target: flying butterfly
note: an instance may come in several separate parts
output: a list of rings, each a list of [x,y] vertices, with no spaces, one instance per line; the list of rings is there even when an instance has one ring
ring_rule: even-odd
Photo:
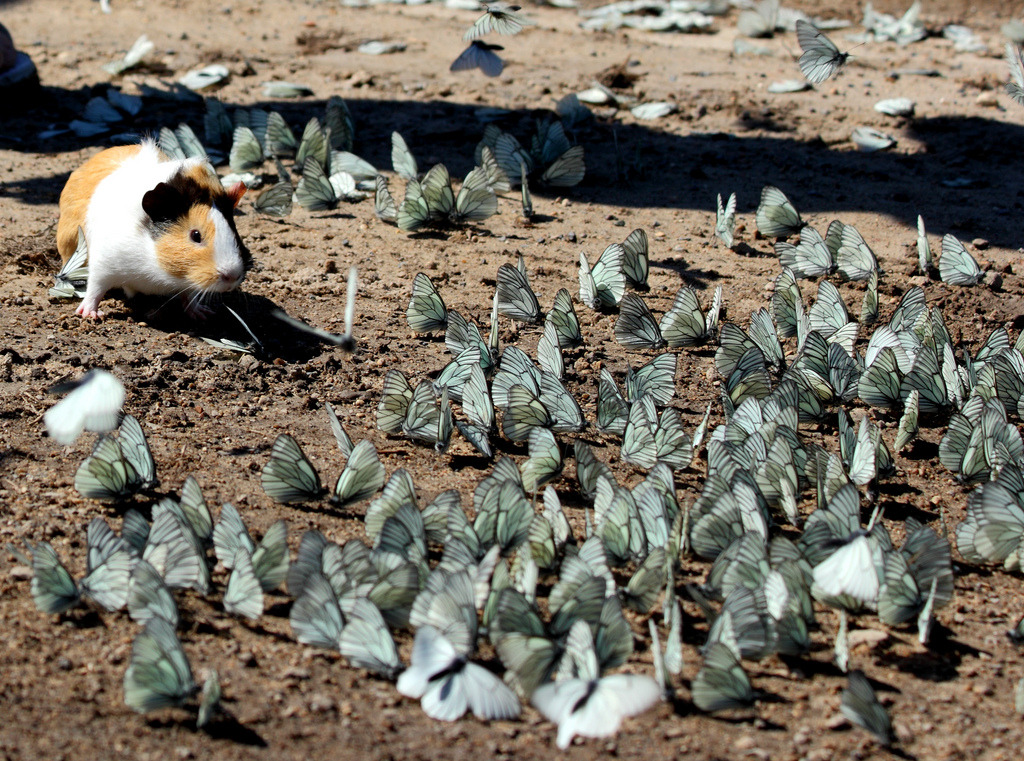
[[[48,434],[62,445],[71,445],[84,430],[102,432],[114,430],[118,424],[120,410],[125,398],[125,389],[120,380],[105,370],[95,369],[85,374],[81,379],[74,383],[53,388],[51,392],[71,391],[66,397],[48,410],[43,417]]]
[[[503,46],[483,42],[479,40],[473,40],[470,44],[451,64],[450,71],[455,72],[479,68],[487,77],[497,77],[503,72],[504,62],[495,51],[504,50]]]
[[[520,704],[514,693],[495,675],[483,667],[467,660],[442,633],[432,626],[424,625],[417,630],[413,646],[411,664],[400,676],[397,683],[397,690],[405,696],[420,699],[424,712],[432,718],[443,721],[454,721],[470,709],[479,719],[488,721],[513,719],[520,714]]]
[[[475,40],[493,32],[504,35],[516,35],[526,26],[535,23],[519,14],[520,6],[497,3],[492,5],[484,4],[485,13],[476,20],[472,26],[463,36],[464,41]]]
[[[796,23],[796,29],[798,41],[803,52],[799,60],[801,70],[808,81],[813,84],[820,84],[832,76],[840,67],[844,65],[849,57],[849,53],[840,51],[834,43],[813,25],[802,19],[798,19]]]

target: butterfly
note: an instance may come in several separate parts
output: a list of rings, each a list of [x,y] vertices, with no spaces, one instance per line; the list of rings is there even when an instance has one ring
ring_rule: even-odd
[[[416,180],[419,175],[418,165],[415,158],[402,135],[396,131],[391,134],[391,155],[393,170],[402,178],[408,180]]]
[[[88,274],[87,261],[88,249],[83,229],[79,226],[76,250],[64,264],[55,276],[54,286],[49,289],[48,295],[52,297],[66,299],[74,297],[84,298]]]
[[[145,628],[133,641],[130,662],[123,681],[125,702],[130,708],[140,713],[145,713],[165,707],[183,705],[197,690],[189,663],[173,626],[162,618],[152,618],[146,624]]]
[[[558,476],[562,469],[562,462],[561,453],[553,434],[547,429],[540,428],[532,430],[529,437],[529,456],[522,466],[522,487],[528,493],[537,492],[548,482]]]
[[[356,201],[366,197],[365,193],[357,188],[355,180],[349,172],[339,171],[328,175],[323,165],[316,158],[308,157],[302,167],[302,176],[295,189],[295,199],[302,207],[312,211],[321,211],[335,208],[340,201]]]
[[[765,237],[780,238],[785,238],[800,232],[804,224],[798,212],[783,192],[775,186],[767,185],[762,189],[759,203],[755,217],[758,231]]]
[[[60,444],[70,446],[84,430],[101,432],[114,430],[118,425],[119,413],[125,399],[125,389],[120,380],[105,370],[95,369],[85,374],[80,380],[71,384],[55,387],[51,392],[71,391],[66,397],[44,413],[44,423],[50,436]]]
[[[352,116],[344,99],[336,95],[328,99],[325,108],[325,118],[324,122],[328,135],[331,148],[341,151],[351,151],[354,134],[354,124]]]
[[[542,314],[538,300],[530,285],[525,272],[525,265],[520,255],[519,260],[519,266],[504,264],[498,269],[497,280],[498,308],[500,312],[520,321],[528,323],[535,323],[541,318]]]
[[[626,279],[624,271],[625,248],[620,244],[612,244],[604,250],[592,269],[584,252],[580,251],[579,280],[581,301],[590,308],[596,310],[601,308],[617,306],[625,294]]]
[[[662,318],[659,324],[660,331],[668,347],[673,348],[703,344],[717,335],[722,296],[722,287],[718,285],[706,315],[702,312],[695,291],[687,286],[677,292],[671,307]]]
[[[727,248],[732,248],[734,241],[735,219],[737,201],[735,193],[731,193],[724,207],[723,206],[721,193],[717,197],[717,207],[716,214],[715,235],[725,244]]]
[[[500,4],[484,5],[485,13],[476,20],[473,25],[464,35],[463,39],[467,41],[477,39],[493,32],[505,35],[516,35],[526,26],[535,23],[518,13],[520,6],[516,5],[506,5]]]
[[[1005,48],[1005,57],[1013,81],[1006,82],[1004,86],[1006,92],[1012,99],[1024,106],[1024,58],[1022,58],[1021,47],[1007,41]]]
[[[417,332],[429,332],[447,328],[448,322],[448,313],[443,300],[436,288],[425,273],[418,273],[414,278],[412,296],[406,314],[410,327]]]
[[[631,293],[624,295],[619,305],[620,313],[615,325],[615,332],[616,340],[621,344],[629,348],[644,348],[656,350],[667,346],[666,342],[658,323],[642,298]]]
[[[495,51],[504,50],[503,46],[483,42],[479,40],[473,40],[470,44],[451,64],[450,71],[455,72],[479,68],[487,77],[497,77],[503,72],[504,62]]]
[[[576,735],[587,737],[609,737],[617,733],[622,719],[643,713],[662,699],[662,689],[656,681],[645,675],[619,674],[601,677],[592,633],[586,621],[578,621],[569,632],[566,656],[562,660],[572,660],[577,675],[539,686],[531,697],[531,702],[544,717],[558,725],[557,745],[561,750],[567,749]]]
[[[312,117],[305,125],[302,136],[295,154],[295,166],[304,169],[308,159],[313,159],[325,173],[329,165],[330,155],[330,140],[329,136],[316,117]]]
[[[377,412],[377,424],[379,429],[387,433],[396,433],[400,431],[409,437],[431,442],[438,441],[438,426],[441,413],[438,407],[432,384],[428,381],[421,381],[414,391],[399,369],[391,369],[385,377],[382,393]]]
[[[376,216],[383,221],[397,222],[398,209],[389,188],[387,179],[381,175],[376,175],[375,180],[374,211]]]
[[[117,439],[105,434],[98,439],[91,455],[82,462],[75,474],[75,487],[84,497],[106,501],[117,501],[138,492],[152,488],[157,485],[154,462],[144,435],[137,421],[131,416],[126,416],[122,424],[121,437]]]
[[[420,699],[424,712],[433,719],[453,722],[470,709],[480,720],[504,720],[516,718],[520,712],[520,704],[514,693],[495,675],[483,667],[469,661],[434,627],[428,625],[417,628],[410,666],[398,677],[397,690],[405,696]]]
[[[317,499],[323,494],[323,488],[316,470],[309,461],[294,438],[287,434],[279,434],[273,445],[270,459],[261,472],[261,484],[266,494],[276,501],[284,503],[300,502]]]
[[[859,670],[853,670],[848,675],[848,687],[841,693],[840,712],[851,722],[871,732],[882,745],[889,747],[895,740],[890,718],[887,711],[879,702],[866,676]]]
[[[578,317],[573,306],[572,298],[568,290],[562,288],[556,294],[553,305],[545,319],[545,326],[549,323],[554,327],[558,342],[558,346],[563,349],[572,348],[583,344],[583,338]]]
[[[286,179],[276,183],[256,197],[253,203],[255,210],[259,213],[273,217],[285,217],[291,213],[294,190],[291,183]]]
[[[229,164],[232,171],[240,173],[247,172],[261,167],[265,161],[263,146],[253,131],[247,126],[237,126],[234,131],[229,158]]]
[[[477,167],[470,171],[465,178],[454,201],[454,206],[448,214],[448,220],[454,224],[463,224],[467,222],[478,222],[488,218],[497,213],[497,199],[495,192],[491,186],[489,177],[484,169]]]
[[[129,614],[133,620],[144,625],[152,618],[161,618],[169,623],[172,628],[176,628],[178,621],[178,610],[173,596],[160,574],[149,562],[140,559],[134,566],[129,577],[126,602]]]
[[[944,282],[957,285],[975,285],[981,280],[982,274],[977,262],[967,251],[963,244],[954,235],[948,234],[942,238],[942,255],[938,262],[940,277]]]
[[[704,652],[704,663],[691,684],[691,689],[693,702],[700,710],[711,713],[721,710],[744,707],[753,702],[754,694],[749,678],[744,671],[735,652],[724,642],[715,642]]]
[[[628,285],[639,290],[648,290],[648,285],[647,281],[649,272],[649,243],[647,234],[644,230],[639,228],[632,231],[623,242],[622,246],[624,251],[623,270]]]
[[[798,41],[803,52],[799,60],[801,70],[808,81],[813,84],[820,84],[833,75],[840,67],[844,65],[849,57],[849,53],[841,52],[832,41],[810,23],[799,18],[796,23],[796,29]]]
[[[342,505],[368,498],[384,486],[385,479],[385,469],[378,456],[376,449],[369,440],[362,440],[350,452],[344,469],[336,482],[333,498],[337,504]]]

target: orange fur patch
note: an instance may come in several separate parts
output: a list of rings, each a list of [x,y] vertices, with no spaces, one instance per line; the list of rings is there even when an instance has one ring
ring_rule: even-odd
[[[156,254],[161,267],[172,276],[188,279],[201,288],[212,287],[219,279],[212,252],[216,227],[209,217],[210,206],[196,205],[189,210],[188,216],[167,227],[156,241]],[[194,243],[189,236],[192,229],[199,230],[202,235],[202,242]]]
[[[98,184],[115,170],[126,160],[139,153],[140,145],[111,147],[95,155],[81,167],[72,173],[61,194],[59,204],[60,213],[57,232],[57,246],[63,262],[67,261],[74,253],[77,247],[79,226],[84,227],[86,214],[90,200]]]

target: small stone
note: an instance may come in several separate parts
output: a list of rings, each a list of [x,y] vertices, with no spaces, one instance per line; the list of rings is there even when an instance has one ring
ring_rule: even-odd
[[[850,725],[846,717],[840,713],[835,713],[826,723],[826,727],[831,730],[836,730]]]
[[[902,744],[909,744],[914,740],[915,736],[912,730],[905,724],[901,722],[895,722],[893,725],[893,729],[898,741]]]
[[[751,750],[756,746],[756,742],[752,736],[744,736],[739,738],[734,742],[733,747],[736,750],[742,752]]]
[[[985,91],[978,95],[975,102],[977,106],[988,107],[995,107],[999,105],[997,95],[995,91]]]
[[[985,250],[990,246],[989,241],[983,238],[974,238],[971,243],[972,247],[976,250]]]
[[[34,575],[32,570],[30,567],[23,565],[16,565],[11,567],[8,573],[10,578],[17,581],[28,581],[32,579]]]
[[[878,630],[867,628],[869,629],[856,629],[849,632],[849,645],[851,649],[861,645],[864,645],[870,648],[874,647],[886,641],[889,637],[888,633]]]

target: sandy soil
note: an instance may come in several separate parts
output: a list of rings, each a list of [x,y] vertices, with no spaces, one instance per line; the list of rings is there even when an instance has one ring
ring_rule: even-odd
[[[593,257],[637,226],[651,234],[650,307],[660,315],[683,283],[709,293],[722,284],[727,319],[744,324],[779,269],[770,244],[754,236],[753,213],[762,184],[777,183],[819,230],[835,217],[856,225],[881,260],[881,315],[914,283],[916,217],[923,214],[934,242],[948,231],[969,242],[989,273],[985,284],[968,290],[927,281],[928,304],[941,307],[955,340],[973,351],[995,326],[1024,327],[1018,163],[1023,112],[1002,92],[1001,25],[1017,7],[1009,3],[926,2],[923,18],[933,30],[953,21],[973,25],[991,54],[957,53],[940,37],[911,45],[865,44],[842,75],[809,93],[770,95],[769,83],[798,76],[793,34],[767,41],[768,57],[734,56],[735,12],[702,35],[582,31],[575,11],[529,6],[538,25],[505,42],[506,72],[498,79],[447,71],[475,14],[434,5],[346,9],[334,4],[115,0],[111,16],[92,3],[38,0],[0,6],[0,19],[40,67],[42,100],[14,116],[7,102],[0,124],[0,301],[0,542],[49,539],[76,575],[84,570],[85,525],[99,514],[118,524],[123,509],[82,499],[73,487],[74,470],[91,448],[90,436],[63,450],[44,434],[41,415],[54,401],[45,389],[90,367],[110,368],[129,388],[125,409],[141,419],[158,465],[162,493],[175,493],[186,476],[195,473],[211,506],[232,501],[257,535],[279,518],[287,519],[293,550],[304,530],[317,527],[333,539],[362,535],[363,502],[346,511],[276,506],[261,491],[258,477],[276,434],[296,436],[328,484],[342,467],[321,406],[334,403],[352,436],[374,441],[388,470],[409,468],[424,499],[455,485],[466,503],[489,465],[458,439],[446,456],[375,430],[374,411],[386,371],[397,366],[416,379],[435,373],[449,360],[442,340],[413,336],[404,317],[413,275],[426,271],[452,307],[486,325],[498,266],[523,254],[543,306],[564,286],[574,293],[579,250]],[[536,115],[618,66],[632,79],[623,93],[679,104],[677,113],[648,123],[606,108],[575,134],[587,151],[584,184],[557,196],[535,191],[535,226],[519,227],[517,195],[501,202],[501,214],[475,229],[410,236],[376,220],[369,201],[318,214],[297,209],[282,222],[258,216],[244,200],[236,223],[257,261],[241,292],[228,300],[246,316],[266,347],[260,358],[227,356],[197,339],[201,335],[240,335],[222,309],[207,326],[189,322],[175,304],[108,298],[104,322],[85,321],[46,294],[59,263],[54,243],[58,195],[69,173],[107,141],[36,135],[69,122],[111,78],[100,69],[145,32],[157,45],[152,67],[119,80],[127,92],[217,61],[233,72],[216,96],[229,105],[278,107],[297,130],[333,94],[344,96],[356,121],[356,151],[378,167],[390,167],[389,133],[401,130],[423,166],[443,160],[458,177],[468,171],[482,128],[475,110],[488,105],[512,110],[502,125],[525,137]],[[121,684],[136,626],[125,616],[81,611],[56,619],[35,611],[24,567],[6,553],[0,560],[0,706],[0,758],[410,758],[551,757],[554,729],[529,708],[516,723],[435,723],[386,683],[293,641],[283,594],[255,626],[227,616],[218,603],[183,595],[183,642],[197,674],[219,669],[229,716],[200,733],[184,710],[139,717],[124,706]],[[1024,664],[1005,632],[1021,614],[1020,576],[957,562],[956,593],[929,648],[919,646],[913,629],[888,630],[872,616],[856,620],[856,627],[883,632],[853,649],[853,662],[872,678],[892,713],[902,755],[924,759],[1017,757],[1024,735],[1012,698]],[[702,715],[687,701],[706,628],[696,606],[688,603],[680,699],[627,722],[616,741],[575,745],[572,757],[829,759],[886,755],[867,734],[836,718],[844,678],[830,662],[835,616],[823,609],[808,657],[747,664],[762,698],[750,711],[715,719]],[[881,497],[893,527],[910,515],[939,527],[962,519],[967,494],[938,463],[939,420],[897,462],[898,474],[883,483]],[[648,357],[627,353],[613,340],[614,315],[598,315],[577,304],[587,344],[568,354],[569,384],[591,417],[599,366],[617,375]],[[350,355],[289,333],[266,314],[274,305],[324,329],[340,331],[348,266],[359,266],[358,353]],[[676,402],[689,431],[718,393],[712,350],[680,350]],[[199,131],[203,106],[150,99],[129,129],[151,131],[186,120]],[[713,242],[715,194],[738,192],[742,255]],[[858,124],[885,129],[900,140],[893,151],[870,154],[855,151],[848,137]],[[306,84],[314,97],[268,103],[260,85],[274,78]],[[609,439],[586,435],[625,484],[640,479]],[[872,111],[874,101],[897,95],[917,100],[915,119],[895,120]],[[539,332],[501,320],[501,341],[533,352]],[[646,621],[634,616],[635,670],[651,668]],[[678,477],[680,502],[693,502],[703,480],[703,461]],[[354,51],[363,40],[406,42],[406,51],[374,58]],[[576,521],[582,513],[573,475],[555,483]],[[684,557],[680,583],[702,579],[709,565]],[[804,427],[804,439],[834,445],[832,426]],[[861,286],[840,288],[852,312],[859,313]],[[859,21],[860,7],[846,1],[837,13]],[[935,77],[891,74],[907,68],[938,70]],[[890,442],[897,421],[875,412]],[[504,442],[499,449],[521,459],[523,449]],[[813,509],[813,490],[806,490],[800,508]],[[407,658],[410,636],[398,637]]]

